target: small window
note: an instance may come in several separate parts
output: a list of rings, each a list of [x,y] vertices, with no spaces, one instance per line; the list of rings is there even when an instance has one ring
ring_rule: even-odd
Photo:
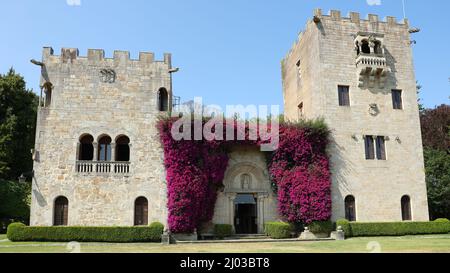
[[[374,150],[374,141],[373,136],[369,135],[370,136],[365,136],[365,151],[366,159],[369,160],[373,160],[375,159]]]
[[[303,102],[301,102],[298,106],[298,117],[299,119],[303,118]]]
[[[376,144],[377,158],[379,160],[386,160],[385,143],[385,137],[383,136],[377,136],[376,140]]]
[[[400,90],[392,90],[392,94],[393,108],[395,109],[399,109],[399,110],[403,109],[402,102],[402,91]]]
[[[111,161],[111,138],[108,136],[104,136],[99,140],[98,144],[99,148],[98,149],[98,160],[101,161]]]
[[[158,110],[161,111],[167,111],[169,110],[168,105],[169,105],[168,94],[167,90],[164,88],[160,88],[158,92]]]
[[[374,44],[374,53],[380,55],[383,53],[382,50],[381,42],[379,41],[375,41]]]
[[[338,91],[339,105],[342,106],[350,106],[349,93],[349,86],[338,86]]]
[[[45,97],[44,102],[44,107],[49,107],[51,105],[52,97],[52,91],[53,87],[52,83],[48,82],[46,82],[43,86],[44,93]]]
[[[354,196],[350,195],[348,195],[345,199],[345,218],[349,221],[356,221],[356,215],[355,210],[356,212],[355,205],[355,200]]]
[[[117,138],[116,143],[115,150],[116,148],[116,161],[121,161],[128,162],[130,159],[130,149],[129,145],[130,141],[128,137],[126,136],[119,136],[121,137]]]
[[[61,196],[55,199],[54,208],[54,226],[67,226],[68,224],[68,200],[65,196]]]
[[[402,220],[404,221],[408,221],[412,220],[411,213],[411,209],[410,198],[408,195],[404,195],[401,199],[401,204]]]
[[[363,40],[361,44],[361,49],[362,53],[369,54],[371,53],[369,43],[367,40]]]
[[[148,225],[148,200],[144,197],[140,197],[135,200],[135,214],[134,225],[137,226],[144,225]]]

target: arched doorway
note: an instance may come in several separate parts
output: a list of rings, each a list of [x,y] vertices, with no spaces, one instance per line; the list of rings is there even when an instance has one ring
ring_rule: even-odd
[[[59,196],[59,197],[55,199],[54,206],[54,214],[53,225],[56,226],[67,226],[68,224],[68,200],[67,198],[63,196]]]
[[[355,200],[354,196],[350,195],[348,195],[345,199],[345,218],[349,221],[356,221],[356,213],[355,204]]]
[[[135,200],[135,211],[134,224],[135,226],[148,225],[148,200],[144,197],[140,197]]]
[[[235,232],[238,234],[254,234],[258,233],[257,218],[258,213],[257,206],[257,197],[253,194],[241,193],[236,195],[234,202],[235,215],[234,220]]]
[[[412,220],[411,211],[411,205],[410,198],[408,195],[404,195],[401,199],[401,204],[402,220],[404,221],[408,221]]]

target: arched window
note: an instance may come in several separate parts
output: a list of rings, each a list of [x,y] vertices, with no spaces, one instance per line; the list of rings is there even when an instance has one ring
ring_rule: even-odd
[[[94,138],[90,135],[85,135],[81,137],[79,141],[80,142],[79,149],[79,155],[78,159],[81,160],[89,161],[93,160],[94,151],[94,147],[93,144]]]
[[[144,225],[148,225],[148,202],[146,198],[144,197],[140,197],[135,200],[135,211],[134,224],[135,226]]]
[[[166,89],[164,88],[160,88],[158,92],[158,110],[161,111],[168,111],[169,109],[169,104],[168,93]]]
[[[374,53],[377,54],[382,54],[382,50],[381,43],[380,41],[375,41],[374,44]]]
[[[369,54],[371,53],[370,50],[369,42],[367,40],[363,40],[361,43],[361,49],[362,53]]]
[[[129,161],[130,159],[130,149],[129,145],[130,141],[128,137],[126,136],[121,136],[116,139],[116,145],[115,149],[116,157],[116,161]]]
[[[408,195],[404,195],[401,199],[401,204],[402,220],[404,221],[408,221],[412,220],[411,213],[411,207],[410,198]]]
[[[101,161],[111,161],[111,138],[108,136],[104,136],[100,138],[98,142],[98,160]]]
[[[52,95],[52,91],[53,87],[52,83],[48,82],[46,82],[45,84],[44,82],[43,88],[45,97],[44,102],[44,107],[49,107],[51,103]]]
[[[56,226],[67,226],[68,224],[68,200],[65,196],[61,196],[57,198],[56,197],[54,204],[54,221],[53,225]]]
[[[355,200],[354,196],[350,195],[348,195],[345,199],[345,218],[349,221],[356,221],[355,204]]]

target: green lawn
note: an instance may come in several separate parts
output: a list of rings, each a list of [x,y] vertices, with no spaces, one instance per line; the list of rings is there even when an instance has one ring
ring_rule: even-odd
[[[238,243],[196,244],[182,244],[165,246],[157,243],[112,244],[100,243],[81,243],[79,246],[79,252],[92,253],[117,253],[166,253],[209,253],[213,252],[226,253],[244,253],[248,252],[271,253],[312,253],[323,252],[327,253],[358,252],[418,252],[445,252],[450,253],[450,234],[446,235],[435,235],[392,237],[377,237],[353,238],[342,241],[291,242]],[[11,242],[7,240],[5,235],[0,235],[0,253],[64,253],[78,250],[77,246],[73,247],[65,243],[21,242]]]

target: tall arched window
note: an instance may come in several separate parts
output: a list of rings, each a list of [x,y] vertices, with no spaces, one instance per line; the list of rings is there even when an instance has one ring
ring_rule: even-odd
[[[44,107],[49,107],[51,105],[52,93],[53,86],[52,83],[48,82],[46,82],[45,84],[44,82],[43,88],[45,97],[44,102]]]
[[[68,224],[68,200],[65,196],[61,196],[57,198],[56,197],[54,204],[54,221],[53,225],[56,226],[67,226]]]
[[[411,213],[411,207],[410,198],[408,195],[404,195],[401,199],[401,204],[402,220],[404,221],[408,221],[412,220]]]
[[[116,158],[115,156],[116,161],[129,161],[130,159],[130,149],[129,145],[130,141],[128,137],[123,135],[124,136],[119,136],[116,140],[115,152]]]
[[[168,111],[169,109],[169,102],[168,93],[166,89],[164,88],[160,88],[158,92],[158,110],[161,111]]]
[[[135,211],[134,224],[135,226],[144,225],[148,225],[148,200],[144,197],[140,197],[135,200]]]
[[[79,141],[80,142],[79,149],[79,154],[78,159],[80,160],[84,160],[88,161],[93,160],[94,151],[94,147],[93,144],[94,138],[90,135],[85,135],[81,137]]]
[[[356,221],[356,213],[355,204],[355,200],[354,196],[350,195],[348,195],[345,199],[345,218],[349,221]]]
[[[104,136],[100,138],[98,142],[98,160],[101,161],[111,161],[111,138],[108,136]]]
[[[370,54],[371,53],[370,50],[369,42],[367,40],[363,40],[361,43],[361,51],[366,54]]]

